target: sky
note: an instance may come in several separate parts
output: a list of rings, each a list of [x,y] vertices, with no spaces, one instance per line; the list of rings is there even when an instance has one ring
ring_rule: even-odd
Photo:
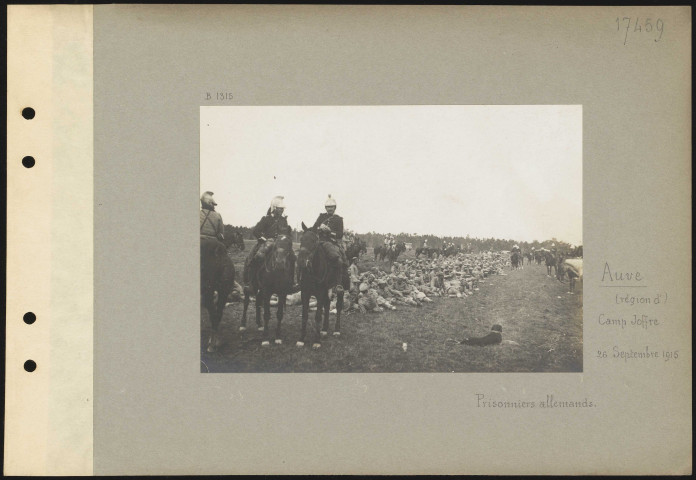
[[[453,105],[449,106],[231,106],[201,107],[200,169],[201,191],[212,190],[225,224],[252,226],[265,214],[274,195],[284,195],[289,224],[297,229],[302,221],[309,226],[323,210],[328,193],[334,197],[345,227],[356,232],[407,233],[511,239],[525,241],[556,239],[573,244],[582,244],[582,105]]]

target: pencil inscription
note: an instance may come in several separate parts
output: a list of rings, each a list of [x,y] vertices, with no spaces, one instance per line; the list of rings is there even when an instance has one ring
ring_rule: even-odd
[[[629,33],[636,35],[647,36],[646,33],[653,37],[654,42],[659,42],[661,39],[664,32],[664,21],[659,18],[654,21],[650,18],[641,19],[640,17],[622,17],[624,18],[616,17],[617,32],[624,34],[623,44],[626,45],[627,43]]]

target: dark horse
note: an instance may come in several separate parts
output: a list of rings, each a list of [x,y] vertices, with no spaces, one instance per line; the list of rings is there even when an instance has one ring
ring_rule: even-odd
[[[517,251],[512,253],[511,257],[511,261],[512,269],[518,269],[522,268],[523,264],[523,260],[524,258],[522,254]]]
[[[235,270],[233,262],[227,254],[225,245],[213,239],[202,239],[201,244],[201,299],[202,305],[207,311],[212,326],[212,330],[207,349],[208,352],[215,352],[222,342],[218,330],[229,294],[234,289]]]
[[[262,346],[270,346],[268,326],[270,318],[270,299],[274,293],[278,295],[277,318],[277,323],[275,335],[275,344],[282,344],[280,333],[281,324],[286,303],[287,294],[292,291],[295,263],[294,254],[290,237],[281,234],[275,241],[274,245],[267,253],[263,264],[257,267],[256,271],[250,273],[251,277],[250,288],[245,288],[244,305],[241,330],[246,330],[247,311],[251,295],[255,295],[256,319],[257,326],[261,326],[260,317],[263,306],[263,337]]]
[[[530,265],[531,265],[533,260],[533,256],[532,253],[528,252],[524,254],[524,256],[527,260],[527,264]]]
[[[302,223],[303,234],[300,239],[300,250],[298,256],[298,263],[297,276],[301,291],[302,315],[302,323],[300,339],[297,343],[298,348],[304,346],[308,321],[310,296],[315,296],[317,300],[317,308],[315,318],[313,348],[320,348],[321,344],[320,337],[328,334],[330,306],[329,289],[336,287],[337,300],[336,309],[336,320],[333,335],[340,336],[340,321],[344,300],[344,287],[347,288],[346,279],[342,279],[341,269],[329,264],[326,251],[322,248],[319,236],[313,229],[309,229]]]
[[[388,249],[386,255],[389,261],[392,263],[398,258],[400,254],[406,250],[406,247],[404,242],[400,241],[401,242],[397,242],[393,249]]]
[[[233,227],[226,225],[224,235],[224,243],[228,249],[233,246],[237,247],[241,251],[245,250],[244,236],[241,232]]]
[[[544,254],[545,262],[547,269],[547,276],[551,277],[552,268],[557,275],[557,260],[556,256],[553,252],[549,251],[545,251]]]
[[[360,254],[367,252],[367,248],[366,243],[362,240],[356,237],[355,241],[349,245],[346,249],[346,256],[350,259],[355,258],[359,258]]]
[[[382,245],[377,245],[379,246],[374,247],[374,252],[375,262],[378,258],[383,261],[387,253],[388,249],[386,246]]]
[[[428,247],[418,247],[420,248],[416,248],[415,255],[417,259],[421,254],[423,254],[428,258],[432,258],[435,253],[436,253],[437,249]]]
[[[232,240],[232,244],[236,246],[240,251],[244,251],[245,249],[245,245],[244,238],[241,232],[235,232]]]

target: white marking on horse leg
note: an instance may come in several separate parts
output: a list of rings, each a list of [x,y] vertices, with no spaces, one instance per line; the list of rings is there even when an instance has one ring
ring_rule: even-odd
[[[260,345],[265,346],[269,346],[270,344],[270,342],[268,341],[262,341],[262,344]]]
[[[338,331],[334,331],[336,332],[333,332],[333,336],[336,336],[337,337],[341,335],[342,334]]]
[[[304,342],[298,341],[296,343],[297,348],[298,347],[304,347]]]
[[[283,343],[282,340],[283,339],[275,339],[275,344],[277,345],[281,345]]]
[[[314,349],[319,349],[321,346],[321,344],[319,343],[314,343],[312,347]]]
[[[321,336],[327,336],[328,334],[328,332],[326,331],[322,331],[320,332]]]
[[[259,326],[257,329],[257,331],[264,331],[264,327],[263,326]]]
[[[240,332],[242,332],[246,331],[246,327],[242,326],[240,326],[239,329]]]

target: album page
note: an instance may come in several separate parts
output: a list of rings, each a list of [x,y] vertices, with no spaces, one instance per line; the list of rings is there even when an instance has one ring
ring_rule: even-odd
[[[184,5],[8,6],[7,292],[4,474],[13,475],[384,474],[690,474],[692,470],[691,363],[691,10],[681,7]]]

